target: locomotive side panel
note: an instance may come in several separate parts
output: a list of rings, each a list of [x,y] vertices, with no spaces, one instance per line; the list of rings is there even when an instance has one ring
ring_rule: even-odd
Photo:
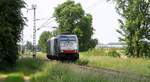
[[[52,56],[56,55],[55,54],[55,43],[56,45],[55,41],[55,37],[53,37],[53,38],[47,41],[47,46],[48,44],[47,49],[47,55]]]
[[[53,53],[55,52],[54,49],[54,39],[51,39],[51,43],[50,50],[52,56],[56,54]]]
[[[49,39],[47,42],[47,55],[50,55],[51,51],[50,53],[50,46],[51,48],[50,41]]]

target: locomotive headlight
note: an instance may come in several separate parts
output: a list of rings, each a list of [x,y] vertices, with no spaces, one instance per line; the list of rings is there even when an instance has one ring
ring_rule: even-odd
[[[62,53],[65,51],[61,50],[61,54]]]

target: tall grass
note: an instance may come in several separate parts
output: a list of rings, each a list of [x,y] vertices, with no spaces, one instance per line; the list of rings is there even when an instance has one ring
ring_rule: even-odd
[[[18,60],[15,67],[13,68],[8,69],[10,70],[6,70],[2,71],[1,69],[0,74],[1,75],[8,75],[12,73],[22,73],[27,76],[28,76],[36,72],[41,70],[43,66],[43,63],[44,65],[45,61],[41,59],[35,59],[27,57],[26,58],[22,58]]]
[[[127,72],[131,72],[144,75],[150,76],[150,61],[149,59],[137,58],[126,58],[126,59],[118,57],[113,57],[107,53],[103,53],[105,52],[109,52],[109,50],[102,50],[97,49],[95,50],[86,52],[82,52],[80,55],[81,60],[84,60],[88,61],[88,64],[86,64],[91,66],[98,67],[102,67],[111,69],[116,70],[124,71]],[[107,55],[104,55],[105,54]]]
[[[98,49],[92,49],[85,52],[83,52],[79,53],[85,56],[108,56],[117,57],[123,54],[123,50],[121,49],[117,49],[113,48],[115,49],[111,48],[113,49],[105,48],[102,48]]]
[[[30,75],[36,72],[36,71],[40,71],[42,69],[43,65],[45,62],[44,60],[40,59],[26,58],[24,58],[19,60],[18,59],[16,67],[14,71],[15,72],[23,72],[25,76],[26,75]]]
[[[141,82],[139,81],[138,81],[124,77],[123,77],[119,75],[114,75],[99,73],[93,71],[82,69],[78,67],[77,66],[72,64],[56,63],[52,63],[50,64],[51,63],[47,64],[45,68],[44,67],[43,71],[39,72],[32,76],[31,81],[32,82]]]
[[[40,54],[38,59],[27,58],[23,58],[17,61],[17,63],[16,68],[11,71],[7,73],[8,77],[6,80],[6,82],[13,82],[14,79],[15,81],[16,82],[21,82],[23,81],[19,79],[22,79],[23,75],[31,76],[31,81],[29,82],[141,82],[143,81],[133,79],[120,75],[111,75],[108,73],[101,73],[89,70],[83,69],[73,64],[64,63],[55,61],[46,61],[42,59],[46,56],[45,55],[44,53],[38,53]],[[150,60],[146,59],[138,58],[134,58],[122,59],[118,57],[113,57],[107,53],[110,52],[106,50],[102,50],[96,49],[98,50],[87,51],[89,52],[84,52],[80,53],[80,60],[76,62],[82,65],[88,65],[96,67],[102,67],[117,70],[132,72],[145,75],[150,75]],[[18,80],[15,79],[18,78]],[[13,79],[12,80],[12,81],[9,80]]]

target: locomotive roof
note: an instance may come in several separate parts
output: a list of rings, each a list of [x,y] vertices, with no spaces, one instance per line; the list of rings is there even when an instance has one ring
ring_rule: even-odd
[[[77,38],[77,36],[72,34],[71,35],[69,34],[61,34],[63,35],[58,35],[55,37],[51,37],[53,38],[47,39],[49,40],[47,41],[56,39],[62,36],[73,36]]]
[[[56,37],[63,36],[77,36],[72,34],[71,35],[69,34],[62,34],[64,35],[59,35]]]

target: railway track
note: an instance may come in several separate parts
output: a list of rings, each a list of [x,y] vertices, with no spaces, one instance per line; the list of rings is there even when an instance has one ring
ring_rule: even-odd
[[[76,66],[78,66],[82,69],[93,71],[93,72],[98,73],[111,75],[115,77],[119,77],[117,78],[122,77],[134,80],[138,82],[150,82],[150,76],[135,74],[136,73],[131,73],[127,72],[114,70],[100,67],[84,66],[86,65],[82,66],[84,65],[77,65],[76,63]]]
[[[122,77],[127,78],[135,81],[136,82],[150,82],[150,76],[142,75],[131,72],[122,71],[109,69],[107,68],[99,67],[95,67],[84,65],[80,65],[73,62],[70,62],[73,64],[78,67],[82,69],[91,71],[97,73],[111,75],[115,77],[119,77],[117,78]],[[46,59],[46,61],[52,61],[47,59]],[[65,63],[69,63],[67,62],[62,62]]]
[[[68,62],[76,66],[81,69],[88,70],[93,72],[102,74],[111,75],[115,77],[119,77],[117,78],[122,77],[127,78],[135,81],[136,82],[150,82],[150,76],[142,75],[134,73],[122,71],[109,69],[100,67],[95,67],[84,65],[80,65],[73,62]],[[42,60],[47,61],[45,62],[53,61],[46,58],[41,58],[43,59],[39,58]],[[69,63],[67,62],[62,62],[65,63]]]

